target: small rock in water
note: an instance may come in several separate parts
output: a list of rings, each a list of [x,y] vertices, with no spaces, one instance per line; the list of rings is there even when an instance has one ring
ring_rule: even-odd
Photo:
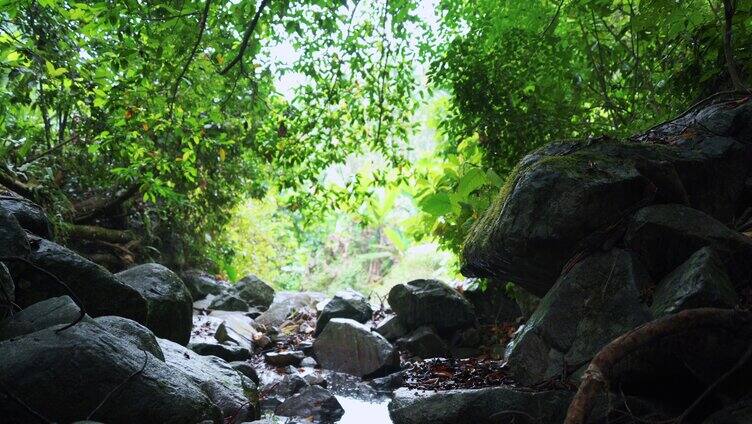
[[[344,415],[344,411],[341,405],[330,391],[319,386],[308,386],[295,395],[289,398],[276,408],[275,412],[277,415],[289,417],[303,417],[307,418],[311,417],[315,421],[337,421]]]
[[[270,352],[265,354],[265,359],[267,363],[273,366],[278,367],[284,367],[289,365],[298,366],[305,357],[304,353],[301,351],[286,351],[284,352]]]
[[[258,386],[260,380],[256,371],[250,363],[245,361],[234,361],[229,363],[230,366],[237,371],[250,379]]]
[[[199,355],[206,356],[210,355],[218,357],[228,362],[247,360],[251,358],[251,352],[245,348],[237,346],[230,346],[212,343],[191,343],[188,347]]]

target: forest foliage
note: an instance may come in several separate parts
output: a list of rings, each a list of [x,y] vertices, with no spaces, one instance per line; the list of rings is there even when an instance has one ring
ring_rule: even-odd
[[[517,161],[527,152],[551,140],[606,135],[618,137],[637,132],[680,112],[693,102],[721,90],[744,89],[752,55],[751,0],[684,0],[513,0],[436,1],[434,13],[425,13],[426,3],[415,0],[305,1],[139,0],[0,0],[0,153],[2,182],[56,212],[56,231],[60,237],[82,237],[79,223],[138,230],[138,243],[123,245],[145,257],[158,256],[182,266],[211,264],[230,275],[264,267],[269,275],[311,263],[312,255],[325,251],[335,228],[345,225],[348,242],[362,243],[355,256],[370,255],[339,275],[397,263],[409,246],[436,239],[447,250],[458,251],[469,228],[498,193]],[[82,205],[93,195],[113,196],[131,205],[120,222],[81,217]],[[292,74],[300,81],[287,96],[279,91],[279,80]],[[298,54],[290,64],[272,54],[282,44]],[[313,261],[333,265],[342,253],[329,248],[329,258]]]

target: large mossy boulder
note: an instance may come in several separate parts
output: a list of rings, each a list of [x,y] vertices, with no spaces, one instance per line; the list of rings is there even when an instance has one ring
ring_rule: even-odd
[[[0,394],[0,416],[8,423],[27,423],[39,421],[30,413],[29,408],[54,422],[72,422],[85,419],[94,411],[90,419],[100,419],[108,423],[176,423],[196,423],[206,420],[220,422],[221,414],[210,398],[191,380],[148,352],[142,350],[121,337],[111,334],[95,322],[83,322],[61,332],[55,332],[60,326],[38,331],[11,341],[0,342],[0,375],[5,391],[22,400],[28,408]]]
[[[30,266],[23,263],[14,264],[17,302],[21,307],[26,307],[43,300],[71,294],[49,275],[50,273],[66,284],[70,289],[82,302],[88,314],[93,317],[109,315],[115,315],[132,319],[145,325],[147,316],[147,301],[137,290],[125,284],[104,268],[86,259],[72,251],[53,242],[29,235],[31,251],[27,258],[34,266]]]
[[[750,147],[720,133],[720,135],[686,136],[664,144],[660,142],[642,143],[604,139],[558,142],[542,147],[522,160],[484,216],[473,226],[466,240],[462,255],[462,273],[471,277],[485,277],[514,282],[537,296],[543,296],[555,282],[565,265],[580,247],[588,247],[597,233],[623,221],[639,206],[651,203],[686,203],[724,222],[729,222],[737,210],[750,169],[748,165]]]
[[[383,336],[371,331],[368,327],[353,320],[340,318],[335,318],[330,321],[316,340],[313,346],[316,358],[322,368],[345,373],[361,377],[377,377],[396,369],[399,365],[399,358],[396,350]]]
[[[641,300],[641,291],[649,286],[650,277],[634,255],[624,250],[615,249],[609,252],[599,252],[585,258],[573,267],[567,274],[562,276],[542,300],[538,308],[508,347],[506,355],[510,372],[516,381],[524,385],[533,385],[561,375],[563,370],[573,371],[587,364],[600,349],[613,339],[643,323],[651,320],[650,310]]]
[[[431,326],[441,334],[451,333],[453,331],[469,327],[475,324],[476,318],[473,307],[459,292],[441,281],[421,279],[402,284],[398,284],[391,289],[388,295],[388,303],[399,319],[408,329],[416,329],[422,326]]]
[[[185,345],[189,342],[192,328],[192,299],[188,290],[180,278],[173,272],[160,264],[150,263],[135,266],[115,275],[122,282],[138,291],[148,302],[148,313],[145,325],[158,337],[168,339],[180,344]]]
[[[369,302],[363,295],[352,290],[344,290],[336,294],[325,306],[318,318],[316,323],[315,336],[319,335],[329,321],[334,318],[343,318],[352,319],[360,323],[364,323],[372,318],[373,311]]]

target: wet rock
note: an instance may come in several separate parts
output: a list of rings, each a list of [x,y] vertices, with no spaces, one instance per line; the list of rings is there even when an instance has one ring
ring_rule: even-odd
[[[286,351],[282,352],[269,352],[264,355],[265,361],[269,364],[276,367],[283,367],[291,365],[294,366],[299,366],[301,362],[305,357],[304,353],[301,351]]]
[[[228,362],[243,361],[251,358],[251,352],[246,348],[235,346],[225,345],[213,343],[189,343],[188,348],[200,355],[207,356],[216,356]]]
[[[436,333],[430,326],[422,326],[415,330],[407,336],[398,340],[397,345],[414,355],[424,359],[439,357],[447,357],[449,352],[448,346]]]
[[[399,367],[399,359],[396,351],[390,343],[379,334],[371,332],[368,327],[353,320],[338,318],[334,318],[329,322],[324,330],[314,342],[315,355],[322,368],[346,373],[361,377],[370,376],[377,376]]]
[[[8,269],[1,261],[0,263],[0,320],[4,319],[12,314],[15,308],[15,285]]]
[[[24,198],[19,197],[15,199],[11,198],[13,196],[4,196],[0,201],[0,209],[14,216],[17,220],[21,227],[37,236],[50,240],[54,237],[51,225],[43,209],[38,205]]]
[[[311,368],[315,368],[318,364],[314,358],[310,357],[306,357],[301,361],[300,366],[302,367]]]
[[[391,394],[395,390],[402,386],[405,381],[404,374],[401,372],[396,372],[386,376],[370,380],[369,383],[374,389],[381,393],[387,393]]]
[[[302,389],[308,386],[309,384],[303,377],[297,374],[292,374],[285,376],[272,388],[274,396],[283,399],[287,398],[297,393]]]
[[[165,363],[119,337],[111,334],[95,323],[83,322],[60,333],[55,333],[55,326],[9,341],[0,342],[0,378],[7,390],[33,407],[38,413],[55,422],[72,422],[88,415],[98,407],[91,419],[102,419],[109,423],[182,423],[221,419],[219,411],[197,385]],[[14,402],[0,402],[0,416],[14,418],[9,422],[28,423],[38,421],[26,409]],[[100,405],[104,398],[132,375],[127,384],[127,390],[119,390],[116,396]]]
[[[21,336],[50,327],[55,325],[72,323],[80,317],[80,310],[76,304],[67,296],[62,296],[45,300],[32,305],[18,312],[0,323],[0,340],[5,340]]]
[[[415,329],[424,325],[431,325],[440,333],[452,331],[472,326],[476,320],[472,305],[455,290],[444,283],[436,280],[415,280],[405,284],[400,284],[393,287],[390,291],[388,297],[389,304],[400,320],[409,329]]]
[[[275,295],[275,301],[269,306],[268,310],[255,319],[255,324],[257,328],[260,326],[266,328],[279,328],[286,319],[295,311],[309,311],[315,316],[316,304],[325,298],[322,294],[313,292],[280,292]]]
[[[481,324],[494,324],[508,322],[512,322],[522,316],[520,308],[515,300],[509,297],[507,293],[507,284],[504,282],[489,281],[484,285],[479,284],[477,280],[466,281],[463,285],[463,296],[473,305],[477,318]]]
[[[344,415],[344,411],[342,407],[335,397],[327,390],[319,386],[308,386],[303,389],[297,394],[289,398],[276,408],[275,413],[280,416],[305,418],[310,417],[315,421],[320,421],[331,422],[336,421]]]
[[[6,256],[25,257],[30,251],[29,241],[26,234],[16,218],[12,215],[0,208],[0,256]],[[16,262],[8,262],[8,265],[12,268],[18,265]]]
[[[236,295],[229,292],[225,292],[215,297],[210,303],[208,308],[212,310],[235,311],[248,312],[249,306],[246,302]]]
[[[462,256],[462,274],[471,277],[485,277],[514,282],[537,296],[543,296],[552,286],[574,251],[590,236],[616,223],[627,215],[657,187],[654,201],[666,203],[688,203],[693,207],[706,212],[725,222],[730,221],[736,209],[749,168],[745,165],[747,148],[731,138],[708,135],[693,139],[680,135],[671,145],[625,142],[610,140],[566,141],[549,144],[531,153],[522,160],[488,211],[474,225],[464,245]],[[540,213],[529,214],[530,209]]]
[[[707,419],[703,420],[703,424],[746,424],[752,422],[752,400],[746,399],[728,406],[712,414]]]
[[[732,308],[737,304],[738,298],[720,257],[710,248],[705,247],[697,251],[685,262],[672,272],[658,284],[651,307],[654,316],[658,317],[678,312],[687,309],[703,307]]]
[[[164,354],[154,334],[146,327],[132,320],[126,318],[115,316],[104,316],[93,319],[97,325],[101,326],[104,330],[117,337],[144,351],[148,352],[158,359],[164,361]]]
[[[388,341],[392,342],[406,335],[408,331],[405,327],[400,321],[396,315],[392,315],[384,319],[375,329],[375,331],[385,337]]]
[[[416,396],[413,391],[401,389],[397,391],[395,397],[389,405],[389,413],[394,424],[491,424],[506,423],[523,424],[560,423],[564,420],[573,392],[561,390],[539,391],[522,390],[509,387],[494,387],[485,389],[451,390],[435,393],[424,393]],[[596,403],[586,423],[597,424],[622,420],[631,418],[627,413],[609,409],[610,401],[615,405],[623,405],[623,400],[611,399],[603,396],[596,399]],[[649,412],[655,412],[651,405],[637,399],[629,398],[628,403],[631,412],[638,417]]]
[[[254,328],[254,320],[239,312],[225,311],[212,311],[209,317],[221,319],[222,321],[218,326],[214,337],[219,341],[233,343],[252,350],[254,346],[264,347],[269,343],[265,344],[263,340],[266,336]]]
[[[642,266],[633,254],[619,249],[608,252],[599,252],[583,259],[561,278],[542,300],[539,307],[509,345],[506,355],[510,372],[516,381],[524,385],[532,385],[561,374],[566,369],[571,371],[584,365],[608,342],[627,331],[651,319],[650,310],[640,301],[640,290],[648,285],[650,280]]]
[[[145,325],[154,332],[157,337],[168,339],[185,346],[189,341],[192,327],[192,298],[187,288],[176,274],[164,266],[154,263],[149,263],[136,266],[116,274],[117,279],[137,290],[146,298],[148,305],[148,313]]]
[[[194,269],[186,271],[180,274],[180,277],[188,289],[193,300],[196,301],[203,299],[209,294],[218,295],[228,287],[228,286],[210,274],[204,271]]]
[[[257,308],[261,310],[265,310],[270,306],[274,299],[275,293],[274,289],[254,275],[249,275],[238,281],[230,290],[238,297],[243,300],[251,307]]]
[[[684,262],[699,249],[708,246],[713,248],[728,264],[728,273],[736,287],[750,284],[750,258],[752,258],[752,240],[732,230],[706,213],[681,205],[656,205],[643,208],[636,212],[629,222],[625,238],[625,244],[637,253],[654,278],[660,279]]]
[[[125,317],[143,324],[147,323],[147,301],[138,291],[122,282],[104,268],[82,257],[69,249],[47,240],[29,236],[32,251],[28,258],[30,262],[52,274],[68,285],[83,303],[87,313],[92,317],[114,315]],[[47,274],[27,265],[19,265],[16,281],[16,302],[23,308],[43,300],[70,294],[61,287]]]
[[[243,421],[257,419],[260,415],[260,410],[257,402],[258,394],[256,384],[247,377],[237,371],[223,360],[214,356],[203,356],[197,355],[179,344],[165,339],[158,339],[165,356],[165,362],[177,372],[185,376],[204,391],[212,401],[222,412],[223,417],[232,417],[236,421]]]
[[[373,317],[373,311],[367,299],[362,295],[352,290],[346,290],[337,293],[326,305],[318,318],[314,335],[318,336],[329,321],[333,318],[345,318],[354,320],[361,323],[365,323]]]
[[[231,367],[240,373],[246,376],[258,386],[259,384],[259,377],[255,369],[249,362],[243,361],[236,361],[228,363]]]

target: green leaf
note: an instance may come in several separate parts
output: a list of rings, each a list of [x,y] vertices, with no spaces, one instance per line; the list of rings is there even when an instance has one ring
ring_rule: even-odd
[[[436,217],[448,214],[452,212],[452,203],[448,193],[434,193],[423,198],[419,203],[419,207],[425,212]]]
[[[482,186],[486,183],[486,174],[479,168],[473,168],[462,176],[458,185],[457,192],[460,196],[465,197],[469,196],[473,191]]]

